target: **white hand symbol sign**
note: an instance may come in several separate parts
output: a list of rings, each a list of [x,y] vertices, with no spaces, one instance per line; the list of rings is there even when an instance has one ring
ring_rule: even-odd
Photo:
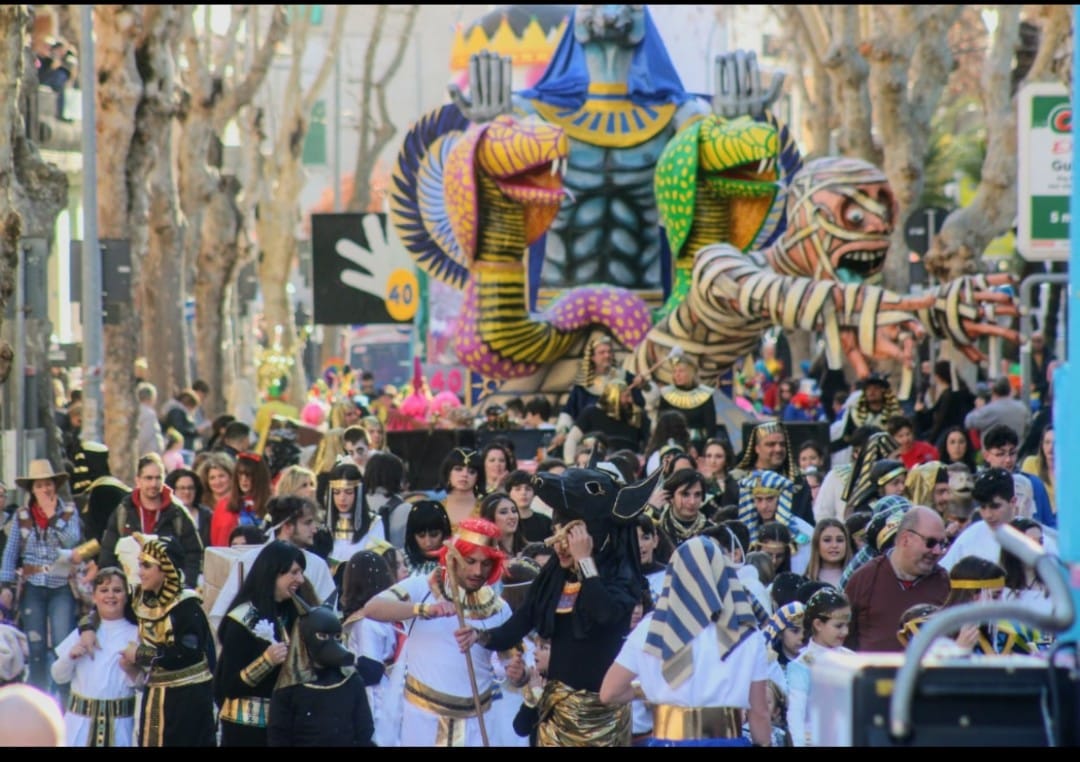
[[[370,294],[380,299],[385,299],[386,289],[391,273],[395,270],[394,253],[387,236],[383,231],[379,216],[373,213],[362,217],[362,226],[370,249],[366,249],[350,239],[339,239],[335,245],[336,253],[367,272],[347,268],[340,275],[340,280],[345,285]]]

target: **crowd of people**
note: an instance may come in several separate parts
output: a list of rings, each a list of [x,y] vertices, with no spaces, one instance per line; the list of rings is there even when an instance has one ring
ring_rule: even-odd
[[[659,385],[619,370],[609,340],[590,341],[579,380],[557,412],[543,396],[493,408],[476,425],[495,434],[479,451],[455,447],[441,462],[436,490],[411,490],[406,462],[393,452],[373,393],[335,401],[316,445],[303,447],[288,424],[298,411],[282,402],[248,424],[230,415],[207,421],[200,408],[209,388],[200,383],[161,406],[150,383],[139,383],[141,454],[132,485],[109,474],[107,447],[81,439],[68,414],[67,463],[34,460],[16,481],[21,493],[5,525],[0,566],[0,679],[50,696],[63,714],[59,737],[72,746],[546,746],[817,745],[811,714],[812,664],[826,652],[902,652],[917,630],[943,609],[974,600],[1016,599],[1042,611],[1051,606],[1043,579],[998,544],[993,530],[1007,523],[1056,553],[1053,424],[1021,403],[1008,378],[991,380],[989,400],[978,400],[943,360],[933,367],[935,382],[905,408],[888,378],[872,375],[821,404],[817,381],[778,378],[775,408],[796,415],[820,408],[823,437],[791,444],[791,419],[782,414],[755,424],[737,453],[717,413],[718,391],[699,382],[694,362],[675,356],[672,384]],[[943,653],[1022,654],[1038,659],[1054,638],[1014,620],[965,627],[937,646]],[[549,430],[547,453],[520,453],[498,429],[513,426]],[[225,553],[227,573],[210,578],[210,553]]]

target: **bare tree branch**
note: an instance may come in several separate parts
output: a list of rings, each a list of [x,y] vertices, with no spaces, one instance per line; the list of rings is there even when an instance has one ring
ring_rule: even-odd
[[[377,16],[365,55],[361,83],[361,94],[359,100],[361,119],[358,128],[359,145],[353,173],[354,184],[345,208],[351,211],[367,210],[371,204],[371,187],[368,181],[376,167],[379,156],[398,132],[392,121],[388,104],[388,88],[403,62],[419,10],[419,5],[410,5],[403,9],[403,17],[389,62],[380,76],[374,74],[375,49],[385,36],[385,19]],[[375,109],[371,108],[374,99]]]
[[[960,15],[962,7],[955,5],[920,6],[917,21],[918,34],[909,77],[908,100],[916,122],[929,124],[939,103],[948,81],[948,75],[954,59],[949,44],[941,44],[941,40],[947,40],[948,30]]]
[[[820,6],[800,4],[786,7],[791,9],[790,16],[798,22],[804,31],[814,58],[820,61],[825,61],[830,43],[830,34],[823,14],[831,13],[833,6]]]
[[[841,152],[848,156],[857,156],[873,163],[880,164],[872,135],[872,113],[871,100],[868,89],[869,67],[860,50],[860,25],[857,7],[848,5],[833,6],[833,34],[829,48],[823,61],[837,85],[841,127],[838,142]]]
[[[795,64],[793,68],[797,72],[796,83],[805,106],[805,117],[804,140],[808,139],[809,145],[806,150],[808,156],[821,156],[828,152],[830,144],[830,121],[832,113],[832,80],[817,51],[822,51],[822,56],[827,47],[827,40],[814,40],[815,33],[811,28],[812,23],[817,28],[817,21],[808,20],[808,15],[820,19],[818,7],[785,5],[781,6],[770,6],[786,28],[794,30],[794,40],[789,40],[788,51]]]
[[[378,80],[375,86],[380,89],[385,88],[399,70],[404,58],[404,52],[407,46],[420,9],[420,5],[410,5],[405,10],[405,19],[397,41],[395,52],[383,75]]]
[[[225,92],[219,117],[216,113],[215,128],[221,131],[242,107],[250,103],[255,93],[265,80],[275,53],[276,46],[285,39],[288,29],[288,21],[284,6],[278,5],[273,8],[271,25],[256,54],[253,62],[242,82],[235,88]]]
[[[1042,81],[1052,78],[1058,52],[1072,33],[1072,5],[1046,5],[1040,7],[1043,20],[1041,26],[1041,39],[1038,53],[1025,80],[1029,82]]]
[[[310,112],[318,96],[321,92],[333,68],[335,60],[339,54],[349,9],[348,5],[339,5],[334,20],[333,29],[326,52],[320,67],[310,87],[302,99],[302,113],[306,114]]]
[[[231,8],[229,26],[224,35],[222,48],[211,62],[214,77],[223,80],[225,75],[225,68],[234,62],[235,58],[237,38],[241,27],[246,20],[251,6],[245,5],[233,5]],[[214,36],[211,29],[207,29],[205,33],[212,52]]]
[[[367,154],[368,139],[372,132],[372,124],[373,117],[371,100],[373,96],[373,76],[375,55],[381,41],[386,21],[387,5],[378,5],[365,51],[363,61],[363,75],[361,84],[360,115],[358,130],[360,141],[360,155]],[[354,176],[354,197],[356,193],[356,186],[366,182],[366,178]]]
[[[947,218],[923,260],[928,272],[941,281],[977,271],[976,262],[992,239],[1009,230],[1015,218],[1017,201],[1016,179],[1017,171],[1016,155],[1017,119],[1014,96],[1011,91],[1013,56],[1020,42],[1020,6],[1001,4],[998,8],[998,25],[984,65],[982,93],[986,110],[987,146],[980,182],[973,199],[967,207],[955,211]]]

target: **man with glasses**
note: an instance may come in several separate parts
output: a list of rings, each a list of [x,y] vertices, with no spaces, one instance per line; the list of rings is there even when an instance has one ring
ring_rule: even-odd
[[[183,586],[194,589],[198,584],[204,549],[198,530],[184,506],[173,494],[172,489],[164,484],[165,466],[157,453],[147,453],[138,459],[134,490],[122,498],[107,521],[102,536],[98,568],[121,565],[117,543],[136,532],[164,539],[170,537],[176,538],[183,553],[179,569],[183,574]],[[128,561],[123,564],[131,580],[135,579],[135,570]]]
[[[940,514],[927,506],[913,506],[903,514],[898,527],[894,547],[888,552],[869,561],[852,575],[844,591],[851,604],[852,615],[845,646],[858,651],[904,651],[896,636],[901,616],[909,607],[919,604],[942,605],[949,592],[949,576],[940,563],[946,547],[945,525]]]

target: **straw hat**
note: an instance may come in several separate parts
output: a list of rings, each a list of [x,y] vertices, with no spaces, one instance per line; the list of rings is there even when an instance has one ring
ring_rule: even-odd
[[[59,486],[68,480],[69,476],[66,472],[54,472],[51,463],[48,459],[35,459],[30,464],[28,475],[21,477],[15,479],[16,484],[26,490],[31,490],[34,481],[40,480],[51,479]]]

